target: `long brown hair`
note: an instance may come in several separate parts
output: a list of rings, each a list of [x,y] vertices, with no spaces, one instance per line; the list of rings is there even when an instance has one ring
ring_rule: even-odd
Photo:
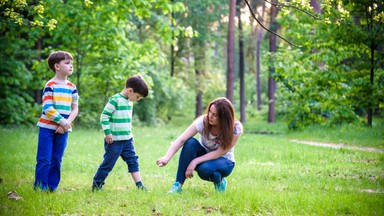
[[[208,105],[206,110],[206,114],[204,118],[204,124],[203,135],[207,138],[208,138],[211,127],[211,126],[208,119],[209,111],[212,105],[213,105],[217,108],[218,114],[219,124],[221,132],[219,136],[220,136],[221,141],[221,145],[223,149],[228,149],[231,145],[232,139],[233,141],[234,130],[234,126],[235,116],[234,109],[232,104],[228,99],[224,97],[221,97],[214,100]]]

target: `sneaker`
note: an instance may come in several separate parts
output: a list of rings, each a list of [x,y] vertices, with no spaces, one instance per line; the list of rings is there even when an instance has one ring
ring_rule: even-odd
[[[147,188],[143,185],[139,185],[138,187],[137,185],[137,188],[143,191],[148,192]]]
[[[214,187],[216,191],[220,192],[224,192],[226,190],[227,182],[225,178],[223,178],[221,182],[217,183],[214,183]]]
[[[104,183],[99,183],[93,182],[92,187],[92,192],[102,190]]]
[[[178,182],[174,182],[171,189],[167,192],[170,193],[180,193],[182,191],[181,184]]]

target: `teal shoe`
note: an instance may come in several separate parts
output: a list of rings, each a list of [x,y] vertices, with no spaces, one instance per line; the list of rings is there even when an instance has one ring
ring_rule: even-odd
[[[172,194],[176,193],[180,193],[182,191],[181,184],[178,182],[174,182],[171,189],[167,192]]]
[[[217,183],[214,183],[214,187],[216,191],[220,192],[224,192],[226,190],[227,182],[225,178],[223,178],[221,182]]]

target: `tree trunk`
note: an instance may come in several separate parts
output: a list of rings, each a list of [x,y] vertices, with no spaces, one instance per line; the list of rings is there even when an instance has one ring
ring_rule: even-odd
[[[374,81],[374,70],[375,66],[374,57],[374,50],[376,49],[375,40],[373,37],[371,40],[370,48],[371,54],[370,58],[371,62],[370,75],[370,86],[371,84],[370,93],[370,97],[372,97],[372,92]],[[375,105],[371,104],[370,105],[368,108],[368,126],[372,127],[372,123],[373,107]],[[374,26],[373,19],[373,15],[374,13],[372,9],[370,12],[370,28],[369,28],[371,32],[369,33],[372,35],[374,35],[373,30],[373,24]],[[374,8],[373,1],[371,1],[371,8]]]
[[[195,115],[195,119],[203,114],[202,97],[203,94],[201,90],[201,85],[203,77],[205,73],[205,63],[206,65],[205,58],[205,46],[204,42],[200,41],[195,41],[191,44],[193,44],[194,56],[194,63],[196,79],[196,88]]]
[[[237,9],[238,19],[239,39],[239,69],[240,89],[240,121],[243,123],[247,122],[246,121],[246,114],[245,110],[246,106],[245,97],[245,93],[244,74],[244,40],[242,27],[241,12],[241,4],[242,0],[237,0]]]
[[[233,102],[234,77],[234,46],[235,28],[235,24],[236,4],[236,0],[230,0],[229,3],[229,21],[228,25],[227,46],[227,86],[226,95],[227,99]]]
[[[268,123],[274,123],[275,121],[275,98],[276,86],[276,82],[273,77],[274,71],[275,73],[274,60],[274,54],[277,50],[276,45],[276,35],[274,34],[270,34],[270,39],[269,43],[271,55],[269,70],[268,85],[269,110],[268,111]],[[270,29],[273,31],[277,32],[277,24],[275,20],[275,19],[277,15],[277,9],[275,6],[271,6],[271,10],[270,21],[271,25]],[[277,3],[277,0],[272,0],[273,3]]]
[[[35,89],[34,92],[34,101],[38,104],[42,104],[42,90],[40,89]],[[37,58],[40,62],[41,58],[41,39],[39,39],[36,43],[36,50],[37,50],[39,54]]]
[[[314,10],[318,13],[321,13],[321,8],[319,2],[318,4],[318,0],[310,0],[310,6],[312,6]]]
[[[257,103],[257,109],[260,111],[262,108],[261,88],[260,75],[261,74],[260,67],[260,50],[262,38],[263,30],[264,29],[260,26],[258,29],[257,41],[256,46],[256,85]],[[264,14],[265,10],[265,2],[263,2],[262,9],[262,14],[260,20],[262,23],[263,21]]]
[[[172,26],[171,35],[172,33],[171,38],[172,36],[171,43],[171,52],[170,61],[171,65],[170,72],[170,76],[173,77],[174,73],[174,65],[175,61],[174,52],[174,38],[175,38],[173,30],[174,28],[174,13],[172,9],[171,16],[171,28]],[[171,0],[171,1],[173,5],[174,0]]]
[[[196,118],[202,115],[202,94],[201,90],[198,90],[197,93],[195,100],[195,118]],[[196,73],[198,73],[197,70]]]

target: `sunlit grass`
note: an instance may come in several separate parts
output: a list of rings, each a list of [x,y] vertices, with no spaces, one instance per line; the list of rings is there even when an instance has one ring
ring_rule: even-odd
[[[124,162],[120,159],[107,179],[104,190],[95,193],[91,192],[92,179],[103,157],[103,136],[101,130],[89,130],[77,128],[69,135],[69,142],[63,162],[62,180],[57,193],[45,193],[33,191],[32,185],[34,178],[34,174],[37,140],[37,128],[0,128],[0,135],[2,139],[0,155],[0,215],[203,215],[207,214],[212,215],[384,215],[384,160],[383,153],[343,149],[337,149],[303,145],[289,142],[293,139],[331,142],[341,140],[346,144],[383,148],[382,136],[373,129],[362,129],[352,127],[346,131],[342,127],[330,130],[318,127],[310,128],[306,131],[290,132],[284,126],[268,125],[264,127],[275,133],[257,134],[248,129],[256,130],[263,129],[260,120],[250,119],[245,125],[246,133],[241,137],[235,152],[237,163],[232,175],[228,177],[228,187],[226,193],[216,193],[212,184],[196,177],[188,179],[181,194],[171,195],[167,194],[175,178],[178,155],[173,158],[169,165],[163,168],[156,167],[155,161],[166,152],[170,144],[186,127],[168,125],[156,128],[139,126],[134,128],[136,150],[139,157],[140,169],[143,182],[150,191],[149,193],[137,190]],[[8,200],[7,193],[14,190],[23,198],[20,200]],[[256,126],[251,123],[256,122]]]

